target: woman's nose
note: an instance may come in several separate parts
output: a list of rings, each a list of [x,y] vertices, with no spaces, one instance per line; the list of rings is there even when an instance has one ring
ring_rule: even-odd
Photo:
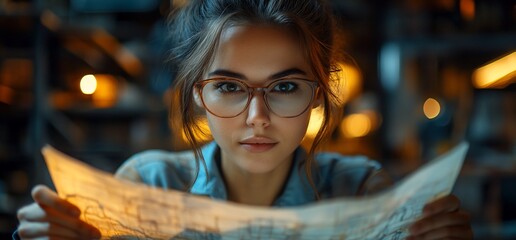
[[[253,94],[248,107],[246,123],[248,126],[257,127],[266,127],[270,125],[270,112],[266,104],[265,100],[265,96],[263,92],[258,92]]]

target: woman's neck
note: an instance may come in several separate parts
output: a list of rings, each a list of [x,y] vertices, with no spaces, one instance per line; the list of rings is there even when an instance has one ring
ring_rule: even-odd
[[[261,206],[271,206],[281,190],[284,183],[277,184],[273,179],[239,179],[235,181],[230,180],[226,181],[227,186],[228,190],[228,200],[231,201],[240,203],[245,204]]]
[[[234,202],[245,204],[260,206],[271,206],[282,190],[289,174],[292,162],[292,157],[289,157],[289,161],[285,162],[271,172],[258,174],[246,172],[236,168],[236,166],[225,161],[221,163],[222,171],[227,189],[228,196],[228,200]]]

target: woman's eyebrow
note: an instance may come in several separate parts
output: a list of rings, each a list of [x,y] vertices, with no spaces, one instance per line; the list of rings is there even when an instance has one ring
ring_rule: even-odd
[[[244,80],[248,79],[242,74],[231,71],[223,69],[218,69],[214,71],[209,73],[208,76],[210,77],[215,75],[219,76],[223,76],[227,77],[240,79]]]
[[[220,76],[235,78],[243,80],[247,80],[246,76],[240,73],[239,73],[224,69],[218,69],[209,73],[208,76],[211,77],[215,75]],[[306,75],[306,72],[298,68],[290,68],[274,74],[272,74],[269,78],[268,76],[268,80],[273,80],[289,76],[289,75],[293,75],[297,74],[302,75]]]
[[[286,77],[290,75],[296,75],[294,74],[305,75],[306,77],[306,72],[298,68],[291,68],[274,74],[269,77],[270,80],[278,79],[281,78]]]

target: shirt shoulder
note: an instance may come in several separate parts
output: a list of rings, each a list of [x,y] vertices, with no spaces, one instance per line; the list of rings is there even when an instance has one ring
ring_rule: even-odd
[[[365,156],[347,156],[336,153],[320,153],[316,155],[316,165],[319,171],[319,181],[320,191],[323,198],[358,196],[375,193],[383,190],[392,185],[391,179],[382,168],[380,163]]]
[[[114,175],[118,178],[124,179],[136,182],[140,182],[151,186],[160,187],[166,189],[174,189],[184,191],[192,184],[197,172],[197,165],[193,151],[171,152],[160,150],[148,150],[134,155],[124,162]]]

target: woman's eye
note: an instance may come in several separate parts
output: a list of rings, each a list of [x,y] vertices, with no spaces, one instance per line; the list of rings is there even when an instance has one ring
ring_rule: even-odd
[[[285,93],[290,93],[296,91],[298,87],[297,84],[296,84],[292,82],[281,82],[283,83],[279,83],[274,86],[273,89],[274,92]]]
[[[222,92],[233,92],[242,91],[242,87],[239,84],[230,82],[220,82],[222,83],[217,83],[216,86],[217,89]]]

